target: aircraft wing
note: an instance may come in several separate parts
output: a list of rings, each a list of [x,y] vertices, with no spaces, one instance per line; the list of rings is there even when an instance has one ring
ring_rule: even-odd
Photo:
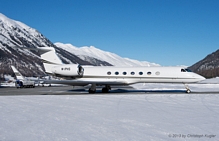
[[[72,80],[46,80],[42,81],[45,83],[54,84],[62,84],[69,85],[80,86],[84,86],[89,84],[104,85],[126,85],[128,84],[127,81],[123,80],[119,80],[111,79],[108,80],[104,79],[90,80],[74,79]]]

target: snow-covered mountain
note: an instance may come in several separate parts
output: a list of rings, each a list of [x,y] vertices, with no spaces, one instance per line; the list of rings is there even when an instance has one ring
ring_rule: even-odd
[[[203,59],[191,66],[190,69],[208,78],[217,77],[219,76],[219,50],[216,51],[208,55]]]
[[[35,29],[30,27],[23,23],[19,21],[13,20],[0,13],[0,80],[3,75],[7,74],[14,75],[10,67],[13,64],[24,76],[43,75],[44,73],[44,69],[41,61],[39,56],[38,56],[37,52],[15,48],[15,46],[20,46],[31,47],[50,46],[56,48],[57,53],[64,63],[76,63],[84,65],[109,66],[107,65],[122,66],[160,66],[157,64],[144,61],[139,61],[121,57],[113,53],[101,50],[93,46],[87,47],[76,47],[70,44],[56,43],[54,44],[48,39]],[[219,65],[219,56],[219,52],[218,50],[213,53],[208,55],[207,57],[190,67],[193,71],[198,73],[206,77],[215,77],[219,75],[218,71]]]
[[[77,47],[70,44],[56,43],[55,44],[56,46],[65,50],[73,54],[74,54],[79,57],[83,60],[87,60],[88,57],[92,57],[100,60],[105,61],[115,66],[159,66],[158,64],[152,63],[145,61],[140,61],[127,58],[123,58],[119,56],[116,54],[109,52],[101,50],[93,46],[88,47],[88,46],[81,47]]]
[[[90,47],[84,47],[78,48],[72,45],[59,43],[54,44],[48,39],[35,29],[30,27],[27,25],[19,21],[13,20],[0,13],[0,73],[2,77],[5,74],[9,74],[14,75],[10,67],[12,64],[21,72],[26,76],[39,75],[44,75],[44,69],[41,61],[39,56],[38,56],[37,52],[15,48],[15,46],[23,47],[22,46],[34,48],[34,47],[47,46],[55,47],[57,52],[57,53],[64,63],[76,63],[84,65],[108,66],[112,65],[119,66],[157,66],[157,64],[146,62],[141,62],[139,61],[121,57],[113,53],[103,51],[92,46]]]
[[[0,12],[0,74],[11,74],[12,72],[10,65],[15,65],[13,66],[19,67],[20,72],[25,72],[26,75],[39,74],[43,74],[43,68],[39,56],[36,55],[36,51],[35,53],[27,50],[17,49],[19,48],[14,48],[14,46],[26,46],[30,47],[39,46],[50,46],[53,44],[52,43],[36,30],[18,21],[13,20],[8,18],[2,14]]]
[[[1,78],[4,74],[9,74],[13,75],[13,73],[10,67],[12,65],[14,65],[19,71],[23,73],[23,75],[29,76],[36,75],[43,75],[44,73],[44,69],[41,61],[39,56],[38,56],[37,52],[32,52],[32,51],[15,48],[15,46],[19,46],[32,47],[48,46],[55,47],[59,56],[65,64],[66,63],[76,63],[90,65],[112,65],[107,62],[102,61],[94,58],[90,58],[91,61],[96,63],[90,63],[89,61],[85,61],[74,55],[60,48],[56,48],[56,46],[48,39],[35,29],[32,28],[18,21],[13,20],[0,13],[0,75]]]

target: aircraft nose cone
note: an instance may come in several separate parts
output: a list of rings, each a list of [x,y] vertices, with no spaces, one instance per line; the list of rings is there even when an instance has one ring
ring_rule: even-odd
[[[198,75],[198,79],[201,81],[205,80],[206,78],[200,75]]]

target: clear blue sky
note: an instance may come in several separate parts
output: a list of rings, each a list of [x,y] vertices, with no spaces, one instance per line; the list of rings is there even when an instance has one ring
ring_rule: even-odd
[[[219,0],[39,0],[35,1],[29,0],[21,0],[17,1],[5,0],[1,0],[0,12],[8,17],[22,22],[36,29],[53,42],[71,43],[76,46],[94,46],[103,50],[112,52],[124,57],[145,61],[153,62],[165,66],[185,65],[189,66],[204,58],[207,55],[219,49]]]

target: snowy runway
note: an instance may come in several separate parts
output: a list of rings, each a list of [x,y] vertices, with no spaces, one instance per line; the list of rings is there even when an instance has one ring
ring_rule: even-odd
[[[204,94],[190,94],[160,93],[144,94],[146,93],[134,94],[128,93],[130,94],[118,94],[109,95],[105,94],[87,95],[39,95],[17,96],[0,96],[0,140],[11,140],[34,141],[39,140],[54,141],[58,140],[62,141],[83,140],[154,140],[175,140],[180,138],[185,140],[219,140],[219,103],[219,94],[212,94],[208,93]]]

